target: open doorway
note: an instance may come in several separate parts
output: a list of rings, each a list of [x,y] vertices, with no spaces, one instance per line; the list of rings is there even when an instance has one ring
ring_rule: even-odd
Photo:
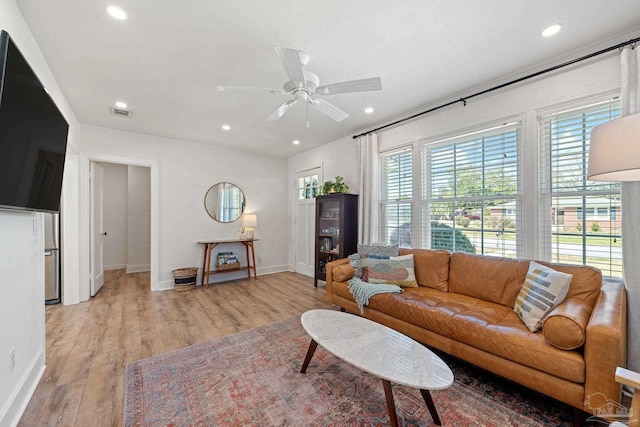
[[[150,271],[151,255],[150,233],[151,215],[150,167],[104,162],[92,161],[90,165],[91,193],[91,236],[93,240],[91,244],[92,251],[91,262],[91,296],[95,295],[104,283],[104,270],[124,270],[129,273]]]
[[[94,286],[94,280],[99,278],[100,270],[104,271],[105,264],[104,253],[106,247],[102,246],[102,265],[97,268],[92,265],[97,261],[95,251],[100,242],[99,237],[102,232],[102,244],[105,239],[114,240],[109,238],[111,234],[103,222],[102,227],[95,227],[93,215],[95,188],[92,192],[92,170],[94,166],[115,165],[126,169],[129,177],[129,166],[142,167],[138,169],[131,169],[131,173],[135,175],[136,171],[145,174],[144,193],[149,195],[144,197],[148,202],[148,212],[143,215],[148,226],[144,226],[148,231],[145,237],[135,234],[136,238],[129,238],[129,225],[134,229],[142,227],[134,221],[127,220],[126,245],[129,252],[129,240],[132,245],[142,244],[148,247],[148,256],[143,257],[146,261],[127,260],[116,264],[107,258],[106,268],[122,266],[132,272],[150,270],[150,290],[158,290],[158,254],[159,178],[157,161],[113,155],[92,153],[81,160],[82,175],[87,177],[81,181],[81,191],[82,197],[85,201],[82,209],[85,213],[80,218],[82,246],[87,249],[80,253],[80,261],[81,275],[87,281],[81,281],[80,292],[80,301],[87,300],[98,291],[99,287]],[[140,193],[132,192],[127,188],[125,192],[128,206],[130,197],[134,200],[140,198]],[[104,182],[102,188],[102,196],[104,199]],[[139,253],[140,247],[131,252]],[[100,210],[104,215],[104,207]],[[120,205],[125,203],[121,200]]]

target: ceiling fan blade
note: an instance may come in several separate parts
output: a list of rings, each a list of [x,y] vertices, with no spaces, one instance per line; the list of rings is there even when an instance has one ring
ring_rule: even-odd
[[[281,47],[276,47],[275,49],[281,60],[282,64],[289,79],[295,82],[303,83],[305,80],[302,65],[302,61],[298,50]]]
[[[321,99],[312,99],[310,104],[323,113],[327,115],[333,119],[338,122],[343,120],[350,116],[349,114],[332,104],[328,102]]]
[[[282,90],[278,89],[264,88],[259,87],[241,86],[220,86],[220,85],[216,87],[218,91],[262,91],[266,91],[277,94],[286,94],[286,92]]]
[[[267,119],[269,121],[274,121],[280,119],[298,100],[298,98],[287,101],[287,102],[284,103],[273,112]]]
[[[329,95],[352,92],[371,91],[376,91],[382,89],[381,81],[380,77],[370,78],[347,81],[325,85],[320,86],[316,89],[316,93],[322,95]]]

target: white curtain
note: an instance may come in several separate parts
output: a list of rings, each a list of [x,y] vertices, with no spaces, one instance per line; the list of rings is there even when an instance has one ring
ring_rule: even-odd
[[[379,173],[378,160],[378,153],[379,149],[378,136],[376,133],[371,133],[358,138],[360,166],[359,209],[359,243],[370,244],[378,241],[378,177]]]
[[[640,372],[640,263],[638,259],[640,252],[640,224],[638,220],[638,212],[640,212],[640,182],[622,182],[622,192],[623,267],[628,299],[628,361],[627,365],[629,369]],[[621,70],[622,74],[621,89],[621,115],[625,116],[636,113],[640,113],[639,109],[640,103],[639,93],[640,83],[640,69],[638,65],[640,61],[640,49],[633,49],[628,46],[621,51]]]

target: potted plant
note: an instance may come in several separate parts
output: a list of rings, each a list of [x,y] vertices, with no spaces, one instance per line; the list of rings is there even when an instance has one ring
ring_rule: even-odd
[[[328,181],[324,182],[322,189],[321,195],[325,195],[333,193],[348,193],[350,187],[342,180],[345,179],[341,176],[336,176],[334,181]]]

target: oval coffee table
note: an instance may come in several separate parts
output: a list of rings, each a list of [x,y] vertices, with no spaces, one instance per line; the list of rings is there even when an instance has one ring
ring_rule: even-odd
[[[318,344],[341,360],[382,379],[388,409],[392,426],[399,426],[390,382],[420,389],[423,397],[435,424],[440,425],[440,420],[429,390],[439,390],[449,388],[453,383],[453,374],[449,367],[436,355],[424,346],[412,339],[388,327],[355,315],[331,310],[311,310],[304,313],[301,317],[302,326],[312,339],[300,372],[305,373]]]

